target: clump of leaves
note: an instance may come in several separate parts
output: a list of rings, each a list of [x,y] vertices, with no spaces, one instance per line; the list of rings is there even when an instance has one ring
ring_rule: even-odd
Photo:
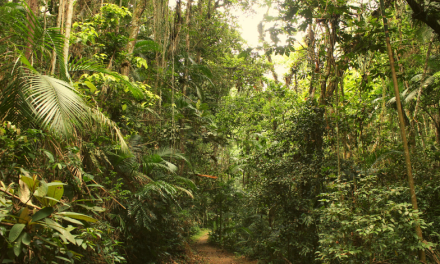
[[[325,263],[332,263],[336,261],[359,263],[373,262],[406,263],[419,263],[417,256],[413,254],[414,251],[435,246],[433,243],[420,241],[414,232],[416,225],[424,229],[431,226],[422,219],[419,211],[413,210],[411,204],[403,201],[402,196],[409,192],[406,187],[393,186],[379,187],[376,176],[366,176],[358,181],[356,185],[352,182],[337,182],[331,185],[333,192],[322,194],[322,201],[325,205],[324,209],[320,210],[319,241],[319,248],[317,252],[317,258]]]

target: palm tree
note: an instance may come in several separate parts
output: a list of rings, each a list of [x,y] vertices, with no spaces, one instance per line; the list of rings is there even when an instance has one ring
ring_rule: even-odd
[[[65,37],[56,28],[45,28],[28,8],[16,3],[8,3],[0,7],[0,42],[4,40],[7,50],[12,50],[16,52],[2,54],[0,65],[0,82],[1,86],[0,103],[0,121],[10,121],[16,124],[36,126],[45,129],[58,136],[67,137],[97,125],[106,126],[115,132],[123,150],[128,152],[128,147],[121,132],[115,123],[109,119],[101,112],[88,106],[74,87],[70,74],[79,71],[93,71],[108,74],[121,80],[129,89],[136,98],[143,98],[142,90],[122,76],[94,62],[85,60],[79,60],[68,65],[63,54],[63,50]],[[55,77],[44,74],[50,72],[50,57],[53,53],[57,55],[59,71]],[[23,50],[33,47],[29,59],[23,55]],[[26,18],[33,15],[32,23]],[[32,45],[26,44],[30,40]]]

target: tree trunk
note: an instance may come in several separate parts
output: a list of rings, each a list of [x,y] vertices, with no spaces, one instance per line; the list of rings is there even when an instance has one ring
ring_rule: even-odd
[[[334,49],[335,42],[334,33],[335,35],[333,23],[333,22],[330,23],[331,27],[329,27],[326,23],[325,26],[327,34],[327,54],[326,69],[322,80],[321,81],[321,86],[320,105],[326,105],[327,101],[327,98],[329,98],[334,89],[334,87],[330,88],[331,85],[335,85],[336,83],[335,81],[331,81],[329,85],[329,90],[327,93],[327,82],[331,72],[332,66],[334,63],[333,53]],[[339,72],[335,71],[335,75],[337,76]]]
[[[415,186],[413,177],[409,151],[405,128],[405,123],[403,115],[403,111],[400,99],[400,95],[399,91],[397,78],[395,70],[393,54],[391,46],[390,41],[388,30],[388,25],[387,20],[384,13],[384,7],[383,0],[380,0],[381,10],[383,19],[386,42],[392,76],[398,111],[399,119],[399,124],[401,132],[402,141],[404,148],[406,165],[407,169],[408,179],[411,197],[411,200],[414,210],[418,210],[417,200],[415,190]],[[426,256],[424,250],[419,250],[419,257],[421,262],[426,262]],[[422,232],[420,226],[416,226],[416,233],[420,240],[423,241],[423,237]]]
[[[142,15],[146,8],[147,4],[147,0],[139,0],[136,4],[135,8],[134,8],[132,20],[131,25],[129,29],[129,41],[126,46],[125,49],[127,56],[129,56],[133,53],[137,38],[139,31],[140,23]],[[122,65],[121,70],[121,74],[127,77],[130,71],[130,63],[128,59],[125,59]]]
[[[25,56],[30,63],[32,63],[33,43],[33,39],[35,27],[35,18],[36,20],[38,15],[39,9],[38,0],[28,0],[29,10],[28,14],[27,12],[27,17],[29,29],[29,33],[28,40],[26,46],[25,52]]]
[[[175,53],[178,48],[179,44],[181,27],[182,23],[182,12],[181,7],[182,5],[181,0],[177,0],[175,16],[174,24],[173,29],[171,36],[171,43],[169,52],[169,56],[173,57]]]
[[[189,80],[189,67],[190,59],[189,61],[190,53],[190,40],[191,20],[191,10],[192,0],[188,0],[187,4],[186,15],[186,30],[187,28],[186,37],[186,54],[185,65],[184,78],[184,82],[182,91],[185,96],[186,96],[187,88]]]
[[[202,16],[203,18],[203,1],[205,0],[198,0],[197,7],[199,14],[199,23],[203,23],[202,20],[203,22]],[[196,56],[196,63],[200,64],[201,62],[201,44],[200,46],[201,41],[197,41],[196,51],[197,49]],[[203,27],[199,27],[201,34],[203,34]]]
[[[60,34],[63,34],[62,26],[61,25],[64,18],[64,14],[65,2],[64,0],[60,0],[58,12],[57,21],[56,27],[60,29]],[[57,57],[56,51],[55,48],[52,52],[51,69],[51,74],[54,75],[55,73]]]
[[[315,71],[319,71],[319,65],[316,60],[315,57],[315,41],[314,32],[311,25],[309,25],[308,30],[308,36],[307,36],[309,59],[309,64],[311,68],[311,76],[309,90],[308,95],[309,93],[310,100],[313,100],[315,92],[314,83],[315,76]],[[316,67],[315,69],[313,68],[315,64],[316,61]]]
[[[66,6],[67,6],[66,12],[65,29],[65,40],[63,50],[64,63],[66,72],[67,74],[67,69],[69,50],[69,42],[71,30],[72,21],[73,13],[73,8],[74,0],[67,0]]]
[[[271,55],[272,54],[267,54],[267,58],[270,64],[270,70],[274,79],[275,83],[278,84],[279,84],[278,76],[275,70]]]
[[[186,30],[187,28],[186,37],[186,57],[185,61],[184,80],[182,91],[183,95],[186,96],[187,94],[187,89],[189,81],[189,66],[190,62],[189,58],[190,54],[190,41],[191,19],[191,10],[192,0],[188,0],[187,4],[186,13]],[[180,135],[180,150],[183,155],[185,152],[185,131],[184,129],[185,125],[183,117],[180,121],[180,125],[181,130]],[[184,167],[186,162],[182,159],[180,167],[181,175],[183,174]]]

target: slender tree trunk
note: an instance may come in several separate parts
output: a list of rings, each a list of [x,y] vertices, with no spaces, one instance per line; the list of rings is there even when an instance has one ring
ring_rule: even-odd
[[[207,19],[210,20],[211,18],[212,0],[208,0],[207,13]]]
[[[297,70],[295,69],[293,65],[292,65],[288,74],[284,76],[285,84],[286,88],[289,89],[292,83],[292,79],[295,75],[295,82],[294,80],[295,86],[294,88],[296,92],[296,74]]]
[[[28,0],[29,10],[27,17],[29,29],[30,29],[25,51],[25,57],[26,57],[28,61],[32,63],[33,43],[33,39],[35,27],[35,20],[38,16],[39,10],[38,0]]]
[[[308,46],[309,60],[309,64],[311,68],[311,74],[310,85],[308,95],[309,93],[310,100],[314,100],[313,99],[315,92],[314,83],[315,75],[315,71],[319,71],[319,66],[315,58],[315,41],[314,32],[311,25],[309,25],[308,30]],[[314,70],[315,63],[316,61],[316,67]]]
[[[275,83],[278,84],[279,84],[278,76],[275,70],[275,69],[272,59],[271,54],[267,54],[267,58],[270,64],[270,70],[274,79]]]
[[[205,0],[198,0],[197,7],[199,13],[199,17],[198,21],[199,25],[199,30],[200,30],[198,35],[204,35],[203,34],[203,26],[202,28],[203,22],[203,1]],[[196,48],[196,63],[200,64],[201,62],[201,44],[200,46],[201,41],[197,41]],[[198,36],[200,37],[202,36]]]
[[[405,123],[403,115],[403,111],[402,106],[400,100],[400,95],[399,91],[397,78],[395,70],[393,54],[390,42],[387,19],[384,14],[385,11],[384,8],[383,0],[380,0],[380,3],[384,26],[384,30],[385,32],[387,49],[390,62],[390,65],[394,87],[399,118],[399,122],[404,149],[408,178],[409,187],[410,187],[411,200],[414,210],[418,210],[417,200],[416,196],[414,180],[413,178],[409,151],[405,128]],[[420,240],[423,241],[423,237],[422,232],[420,226],[416,226],[416,233]],[[426,256],[424,250],[420,250],[419,255],[421,261],[426,263]]]
[[[339,119],[338,121],[339,115],[339,90],[337,87],[337,83],[336,85],[336,126],[336,135],[337,147],[337,151],[338,169],[338,178],[340,181],[341,177],[341,170],[340,151],[339,132]],[[343,77],[341,77],[341,82],[343,82]],[[336,68],[336,72],[338,72],[337,67]],[[338,82],[339,84],[339,79]]]
[[[187,89],[189,81],[189,66],[190,62],[189,58],[190,54],[190,41],[191,19],[191,10],[192,0],[188,0],[187,4],[186,13],[186,30],[187,28],[186,37],[186,54],[184,76],[184,82],[182,90],[183,95],[186,96],[187,94]],[[180,149],[181,153],[185,154],[185,131],[184,129],[185,125],[184,120],[182,117],[180,124],[181,131],[180,134]],[[183,161],[182,159],[180,169],[182,174],[184,169],[185,163],[184,159]]]
[[[187,4],[186,15],[186,30],[187,28],[186,37],[186,55],[185,64],[184,79],[184,83],[182,91],[184,95],[186,95],[188,83],[189,83],[189,67],[190,59],[189,61],[190,53],[190,40],[191,20],[191,10],[192,0],[188,0]]]
[[[322,75],[321,86],[320,105],[325,105],[327,100],[326,96],[327,82],[330,75],[333,62],[333,56],[334,44],[332,28],[331,30],[327,24],[325,25],[327,36],[327,56],[326,67],[323,77]]]
[[[294,90],[297,94],[298,92],[298,85],[297,72],[295,72],[294,77],[294,84],[295,82]]]
[[[342,143],[344,151],[344,159],[349,159],[350,157],[350,150],[349,146],[347,142],[347,131],[348,123],[346,118],[344,118],[344,126],[342,138]],[[342,78],[340,88],[341,86],[341,92],[342,104],[343,108],[345,108],[344,99],[345,101],[344,88],[344,83]]]
[[[67,68],[69,52],[69,42],[71,30],[73,13],[73,8],[74,0],[67,0],[66,6],[67,6],[66,12],[65,29],[65,40],[63,50],[64,63],[66,72],[67,74]]]
[[[182,23],[182,4],[181,0],[177,0],[176,6],[175,17],[172,34],[171,35],[171,42],[169,54],[175,54],[176,50],[179,46],[180,34]]]
[[[64,0],[60,0],[58,12],[57,21],[56,27],[60,29],[60,34],[63,34],[62,25],[61,25],[64,18],[64,14],[65,2]],[[57,56],[55,48],[52,53],[51,68],[51,74],[54,75],[56,67]]]
[[[133,14],[131,25],[129,29],[129,41],[126,45],[125,50],[128,56],[129,56],[133,53],[136,42],[138,36],[140,25],[142,15],[146,8],[147,4],[147,0],[139,0],[136,4]],[[129,76],[128,75],[130,71],[130,63],[127,58],[123,63],[121,69],[121,74],[127,76]]]

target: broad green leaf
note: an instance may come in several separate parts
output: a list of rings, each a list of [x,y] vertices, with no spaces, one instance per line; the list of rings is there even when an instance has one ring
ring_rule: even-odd
[[[83,244],[83,239],[76,239],[77,245],[80,246],[81,246],[82,242]]]
[[[48,196],[43,197],[45,198],[36,197],[41,203],[47,207],[53,206],[54,205],[61,201]],[[51,203],[52,201],[53,205]]]
[[[83,223],[75,219],[65,216],[60,216],[60,218],[64,220],[75,224],[82,225],[83,225]]]
[[[20,187],[18,191],[19,197],[21,202],[25,204],[32,204],[31,199],[30,201],[31,196],[30,195],[30,191],[26,183],[24,183],[20,178],[19,183],[19,185]]]
[[[136,62],[138,68],[141,68],[142,66],[146,69],[148,69],[148,65],[147,61],[143,58],[139,57],[135,57],[134,59]]]
[[[21,175],[20,179],[26,184],[30,191],[33,191],[35,188],[35,184],[34,180],[30,177],[29,176]]]
[[[36,212],[32,217],[32,221],[35,222],[45,218],[49,216],[53,213],[54,209],[51,207],[46,207]]]
[[[89,216],[83,214],[71,212],[60,212],[62,213],[58,213],[58,215],[61,215],[69,217],[80,220],[83,220],[89,222],[97,222],[97,220]]]
[[[50,197],[55,198],[53,199],[59,200],[62,198],[64,191],[63,183],[54,181],[56,182],[54,182],[48,183],[48,189],[47,196]],[[48,202],[49,206],[54,206],[57,202],[52,200]]]
[[[49,159],[51,163],[55,162],[54,157],[52,153],[48,151],[43,149],[44,150],[42,150]]]
[[[18,257],[21,253],[22,249],[22,245],[21,240],[20,238],[15,244],[13,248],[13,249],[15,256],[17,256]]]
[[[36,73],[39,72],[34,68],[33,68],[31,64],[23,54],[21,54],[20,59],[21,62],[27,66],[27,68],[31,70]]]
[[[63,260],[69,263],[72,263],[71,260],[68,259],[60,256],[56,256],[56,258]]]
[[[9,235],[9,239],[12,243],[13,242],[19,237],[25,226],[25,224],[15,224],[11,229]]]
[[[56,209],[59,209],[56,211],[61,212],[62,212],[70,208],[72,206],[68,205],[63,205],[61,206],[60,206]]]
[[[97,89],[95,85],[89,81],[86,81],[82,84],[84,84],[89,88],[91,93],[94,93]]]
[[[103,188],[105,187],[99,184],[90,184],[86,186],[89,187],[98,187]]]
[[[81,204],[77,204],[77,205],[92,211],[97,212],[104,212],[106,209],[102,207],[95,206],[91,207]]]
[[[21,240],[23,244],[27,245],[31,245],[30,244],[32,238],[30,234],[26,232],[23,235],[22,240]]]
[[[52,220],[48,218],[45,218],[46,225],[51,228],[59,232],[63,237],[64,238],[71,242],[71,243],[76,244],[75,237],[74,235],[73,235],[63,227],[59,224]]]
[[[28,223],[30,219],[29,214],[29,209],[26,207],[21,211],[19,219],[19,223],[27,224]]]
[[[43,197],[47,195],[48,190],[48,186],[46,182],[41,180],[40,185],[36,190],[34,194],[34,196]]]

